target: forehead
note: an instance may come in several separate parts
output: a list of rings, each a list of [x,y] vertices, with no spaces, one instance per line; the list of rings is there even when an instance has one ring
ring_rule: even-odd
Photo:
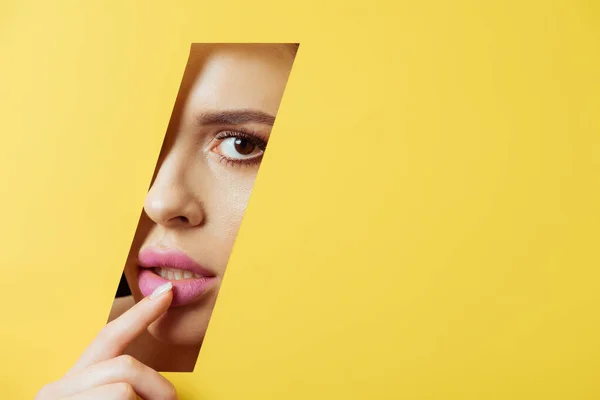
[[[214,45],[192,50],[192,61],[186,75],[188,90],[183,118],[189,117],[201,110],[252,109],[261,111],[275,115],[279,106],[293,61],[293,54],[286,49],[279,46],[271,45],[247,44],[249,45]]]

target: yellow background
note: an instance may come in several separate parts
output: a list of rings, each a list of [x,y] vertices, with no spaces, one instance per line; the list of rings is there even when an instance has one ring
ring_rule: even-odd
[[[106,320],[173,105],[191,42],[301,42],[300,48],[281,107],[275,130],[231,262],[205,345],[194,374],[168,374],[184,399],[600,399],[600,363],[599,178],[600,8],[597,1],[297,1],[211,1],[151,2],[116,1],[4,2],[0,5],[0,174],[1,194],[0,383],[2,399],[31,399],[38,388],[67,370]]]

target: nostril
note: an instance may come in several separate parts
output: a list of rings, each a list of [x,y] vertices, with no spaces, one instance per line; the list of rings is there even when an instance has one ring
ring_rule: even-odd
[[[185,223],[189,223],[189,219],[187,217],[183,216],[178,216],[177,218],[180,222]]]

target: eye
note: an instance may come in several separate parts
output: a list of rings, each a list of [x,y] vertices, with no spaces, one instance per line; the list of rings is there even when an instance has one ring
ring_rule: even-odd
[[[229,159],[242,159],[253,158],[262,154],[263,152],[257,145],[244,138],[229,137],[221,141],[215,148],[215,152]]]
[[[255,136],[241,132],[221,132],[216,138],[216,144],[211,150],[229,162],[239,162],[241,163],[245,162],[260,161],[266,147],[265,141]]]

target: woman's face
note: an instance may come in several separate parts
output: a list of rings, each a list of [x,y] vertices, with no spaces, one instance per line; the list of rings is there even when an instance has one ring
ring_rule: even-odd
[[[193,48],[191,61],[186,71],[152,185],[145,200],[144,212],[125,271],[126,277],[136,302],[168,279],[174,282],[174,304],[167,312],[149,328],[150,333],[160,340],[179,345],[201,345],[229,257],[241,222],[284,90],[294,57],[291,47],[271,45],[215,45]]]

